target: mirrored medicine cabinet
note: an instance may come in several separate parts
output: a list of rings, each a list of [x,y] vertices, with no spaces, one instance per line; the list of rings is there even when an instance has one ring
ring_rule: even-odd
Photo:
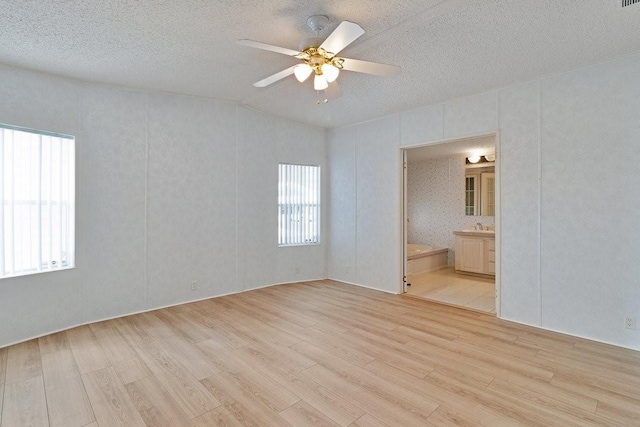
[[[494,163],[486,164],[467,164],[465,170],[465,214],[469,216],[495,216],[495,168]]]

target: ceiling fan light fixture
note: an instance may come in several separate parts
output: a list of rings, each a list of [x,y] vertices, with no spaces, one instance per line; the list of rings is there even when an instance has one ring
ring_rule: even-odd
[[[239,44],[250,47],[277,53],[298,59],[302,62],[291,66],[281,71],[254,83],[254,87],[263,88],[292,75],[300,82],[308,80],[310,75],[314,73],[314,89],[319,92],[328,91],[324,102],[341,96],[341,92],[337,83],[337,79],[342,69],[353,72],[369,74],[384,77],[392,77],[398,75],[401,68],[391,65],[339,57],[340,52],[364,34],[364,30],[358,24],[348,21],[343,21],[326,37],[320,39],[319,34],[329,23],[328,17],[323,15],[314,15],[308,19],[307,23],[311,30],[315,32],[315,36],[307,39],[302,42],[298,51],[247,39],[238,40]]]
[[[303,82],[309,77],[313,70],[309,65],[305,63],[306,64],[301,64],[297,65],[294,69],[294,74],[296,78],[299,82]]]
[[[320,74],[316,74],[314,80],[314,89],[317,91],[324,90],[328,88],[328,84],[327,80],[324,75]]]
[[[330,63],[325,63],[321,68],[322,73],[325,77],[327,82],[331,83],[335,81],[337,78],[339,74],[339,69],[332,64]]]

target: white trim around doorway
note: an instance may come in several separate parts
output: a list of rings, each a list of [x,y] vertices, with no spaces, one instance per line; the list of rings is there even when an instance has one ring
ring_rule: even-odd
[[[501,250],[502,246],[501,221],[501,162],[500,131],[498,129],[488,132],[468,135],[452,138],[430,141],[415,145],[399,147],[400,153],[400,157],[399,172],[401,176],[401,192],[402,196],[400,202],[400,222],[401,250],[399,255],[402,275],[398,288],[399,293],[406,293],[406,270],[407,266],[406,262],[407,228],[407,176],[406,172],[407,160],[407,150],[434,145],[450,143],[468,139],[487,137],[494,136],[495,140],[495,183],[496,187],[495,198],[496,207],[495,214],[496,266],[495,286],[496,292],[496,315],[499,319],[501,315]]]

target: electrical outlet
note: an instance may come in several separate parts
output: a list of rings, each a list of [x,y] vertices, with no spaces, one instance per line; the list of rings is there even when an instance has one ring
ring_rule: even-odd
[[[295,274],[299,274],[300,273],[300,269],[299,266],[295,266],[294,270]]]
[[[192,291],[196,291],[198,289],[197,282],[198,281],[192,281],[191,284],[191,289]]]
[[[624,325],[625,329],[635,330],[636,328],[636,318],[634,317],[625,317],[625,321]]]
[[[345,272],[348,273],[350,272],[350,265],[346,265],[345,268]]]

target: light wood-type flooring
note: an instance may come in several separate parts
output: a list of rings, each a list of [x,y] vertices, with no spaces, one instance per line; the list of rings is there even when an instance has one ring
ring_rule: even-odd
[[[452,265],[431,271],[408,276],[407,282],[412,284],[407,287],[407,294],[442,303],[495,314],[495,279],[457,273]]]
[[[329,281],[276,286],[92,324],[0,349],[0,402],[3,427],[22,425],[86,426],[149,425],[174,426],[281,426],[409,426],[476,425],[499,426],[538,425],[543,426],[640,425],[640,353],[499,320],[493,316]]]

